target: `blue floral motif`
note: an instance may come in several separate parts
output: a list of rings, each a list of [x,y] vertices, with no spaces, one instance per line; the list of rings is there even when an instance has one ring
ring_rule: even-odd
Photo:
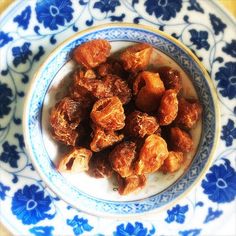
[[[223,51],[229,55],[233,56],[231,57],[236,57],[236,40],[232,40],[231,43],[227,43],[225,47],[223,47]]]
[[[176,206],[171,209],[173,210],[167,210],[168,217],[164,220],[168,223],[170,223],[176,221],[178,223],[183,224],[185,220],[185,214],[188,210],[188,205],[182,206],[181,207],[178,203]]]
[[[208,214],[205,219],[204,222],[204,224],[208,223],[208,222],[213,220],[221,216],[223,212],[224,211],[218,210],[213,211],[211,207],[209,207],[208,210]]]
[[[127,224],[126,227],[122,224],[118,225],[115,232],[113,232],[113,236],[149,236],[154,235],[155,231],[154,225],[151,230],[147,231],[149,230],[146,228],[144,228],[143,224],[139,222],[135,222],[135,224],[133,225],[130,223]]]
[[[234,121],[230,119],[229,118],[227,125],[223,126],[221,139],[226,141],[226,146],[228,147],[232,145],[233,141],[233,139],[236,139],[236,127],[234,125]]]
[[[3,116],[8,115],[10,113],[11,109],[9,105],[12,103],[12,99],[11,98],[13,97],[12,90],[6,85],[8,84],[2,83],[0,81],[0,118],[3,118]]]
[[[119,0],[101,0],[99,1],[94,4],[94,8],[96,8],[100,9],[101,12],[104,13],[102,12],[107,12],[112,11],[110,12],[115,12],[115,8],[118,6],[120,6],[120,4]]]
[[[0,48],[1,48],[8,43],[14,39],[10,36],[8,36],[8,33],[4,33],[3,31],[0,31]]]
[[[18,26],[23,28],[25,31],[28,27],[31,15],[31,8],[32,7],[28,6],[21,12],[21,14],[16,16],[13,20],[14,22],[18,23]]]
[[[37,19],[40,23],[43,23],[44,27],[53,30],[57,30],[59,25],[60,26],[64,26],[66,22],[68,23],[72,20],[73,16],[72,14],[74,11],[72,7],[72,2],[69,0],[43,0],[45,1],[38,0],[36,4],[36,8],[35,8]]]
[[[16,149],[17,149],[17,146],[15,145],[9,145],[8,141],[5,141],[2,145],[3,151],[0,156],[0,159],[2,162],[9,163],[12,168],[17,168],[18,166],[17,161],[18,161],[20,157]]]
[[[13,47],[12,50],[12,54],[14,58],[13,61],[14,66],[16,67],[20,64],[22,63],[25,64],[28,59],[31,54],[32,56],[32,50],[31,52],[30,47],[31,43],[27,42],[26,42],[20,47]]]
[[[52,226],[37,226],[39,227],[34,227],[30,229],[29,228],[29,232],[35,235],[36,236],[52,236],[52,232],[54,229],[54,227]]]
[[[221,96],[227,97],[230,99],[235,99],[236,97],[236,62],[229,62],[225,64],[225,67],[220,67],[219,71],[216,73],[215,80],[219,81],[218,85],[217,86],[218,88],[222,88],[219,92],[223,95]]]
[[[10,189],[10,187],[3,185],[0,181],[0,198],[1,200],[5,200],[6,195],[6,191],[9,191]]]
[[[213,14],[209,14],[211,23],[214,31],[215,35],[217,35],[221,32],[224,32],[225,27],[226,29],[226,24],[223,23],[220,18],[217,17]]]
[[[50,219],[54,218],[55,214],[53,215],[45,213],[48,212],[51,208],[50,206],[52,201],[51,200],[50,196],[48,196],[44,197],[44,191],[39,189],[39,187],[33,184],[29,186],[25,185],[23,189],[19,189],[14,195],[12,201],[12,205],[11,209],[13,214],[16,215],[17,219],[21,220],[23,224],[29,225],[31,224],[35,224],[42,220],[46,218]]]
[[[192,230],[179,231],[179,235],[184,236],[196,236],[200,235],[201,229],[190,229]]]
[[[191,0],[189,1],[190,5],[187,9],[190,10],[194,10],[199,12],[204,13],[204,10],[203,9],[197,1],[198,0]]]
[[[176,13],[180,11],[182,7],[182,0],[147,0],[144,5],[146,6],[146,10],[149,15],[155,14],[155,15],[157,18],[162,17],[161,19],[167,21],[171,18],[176,16]]]
[[[191,36],[190,40],[194,43],[192,44],[196,45],[196,49],[206,48],[204,49],[208,50],[210,46],[207,40],[208,38],[208,32],[206,31],[197,31],[194,29],[193,29],[189,30],[189,31],[191,35]]]
[[[88,224],[88,220],[83,218],[78,218],[77,214],[72,220],[68,219],[67,220],[67,224],[73,228],[73,231],[75,235],[80,235],[86,231],[88,232],[92,230],[93,228],[92,226]]]
[[[220,166],[214,165],[210,168],[210,172],[206,176],[206,181],[205,179],[203,180],[201,185],[204,189],[204,193],[208,195],[208,197],[211,201],[219,203],[223,203],[230,202],[234,200],[236,196],[236,172],[230,165],[230,164],[229,160],[225,159],[224,160],[224,164],[218,165]]]

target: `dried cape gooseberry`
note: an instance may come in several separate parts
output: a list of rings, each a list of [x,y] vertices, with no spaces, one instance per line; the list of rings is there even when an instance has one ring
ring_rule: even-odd
[[[110,44],[107,40],[101,39],[95,39],[80,45],[81,46],[76,47],[74,51],[73,52],[73,58],[76,62],[80,64],[86,68],[93,68],[106,61],[107,58],[110,54],[111,45]]]
[[[154,134],[152,134],[146,138],[144,143],[140,150],[139,157],[134,166],[135,170],[135,173],[138,175],[152,173],[158,170],[162,165],[164,161],[168,156],[167,144],[166,144],[165,140],[158,135]]]
[[[160,105],[158,109],[158,120],[160,125],[168,125],[172,123],[175,119],[177,115],[178,109],[178,103],[177,94],[174,90],[170,89],[165,91],[161,99]]]
[[[119,130],[123,128],[125,124],[125,119],[124,110],[121,102],[119,98],[115,96],[114,97],[99,99],[94,105],[90,115],[94,123],[99,126],[105,129],[106,130]]]
[[[92,153],[90,150],[83,148],[79,148],[75,147],[67,154],[66,154],[60,162],[58,168],[58,170],[64,172],[64,171],[75,172],[80,172],[87,171],[89,167],[88,164],[90,159],[92,155]]]
[[[165,90],[164,84],[160,78],[159,74],[147,71],[144,71],[139,73],[134,82],[133,86],[133,90],[135,97],[136,95],[135,103],[137,107],[141,110],[145,112],[149,112],[157,110],[160,100]]]
[[[146,69],[146,68],[148,65],[152,51],[152,46],[151,46],[147,44],[138,44],[129,47],[122,52],[120,56],[120,58],[122,62],[125,69],[126,70],[133,72],[138,72],[138,71]]]
[[[93,130],[93,136],[92,141],[90,144],[91,151],[98,152],[106,148],[111,146],[120,141],[124,138],[124,135],[121,134],[119,135],[113,131],[105,130],[99,127],[94,127]]]

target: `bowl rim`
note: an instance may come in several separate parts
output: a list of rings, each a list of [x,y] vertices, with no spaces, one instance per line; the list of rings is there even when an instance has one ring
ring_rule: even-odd
[[[90,27],[89,29],[82,30],[74,34],[66,39],[62,42],[54,49],[50,53],[46,58],[41,64],[33,75],[29,85],[27,94],[24,101],[23,108],[23,134],[26,147],[26,151],[40,177],[48,188],[58,196],[64,201],[76,208],[84,212],[97,216],[109,217],[114,216],[119,218],[140,216],[147,213],[158,212],[165,209],[169,208],[175,204],[187,195],[203,178],[213,161],[213,157],[216,151],[219,142],[221,117],[220,116],[220,106],[219,108],[217,93],[212,80],[209,75],[207,71],[203,65],[191,50],[181,42],[170,35],[153,27],[140,24],[124,23],[110,23],[106,24],[102,24],[97,26]],[[43,174],[34,157],[30,144],[29,140],[28,123],[28,112],[31,99],[38,76],[45,66],[54,56],[57,53],[65,46],[70,42],[77,39],[86,34],[110,27],[113,28],[130,28],[142,30],[154,33],[154,34],[159,35],[173,42],[187,54],[194,62],[199,68],[209,87],[210,93],[212,97],[213,104],[215,112],[215,122],[214,126],[215,128],[214,141],[207,160],[203,168],[190,186],[182,193],[174,199],[160,207],[147,211],[124,214],[116,213],[106,213],[95,210],[95,212],[87,210],[87,206],[83,207],[78,207],[75,203],[64,197],[60,191],[55,190],[54,186],[47,177]],[[143,201],[141,199],[134,201]],[[131,203],[132,201],[126,201]]]

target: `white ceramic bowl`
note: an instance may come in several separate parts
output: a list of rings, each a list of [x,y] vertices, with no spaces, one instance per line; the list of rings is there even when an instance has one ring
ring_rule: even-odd
[[[206,71],[193,53],[178,41],[170,36],[162,32],[149,27],[131,24],[111,24],[95,27],[90,29],[76,34],[72,37],[68,39],[52,52],[44,63],[38,70],[33,79],[26,100],[24,110],[24,135],[27,149],[35,167],[45,182],[59,197],[75,207],[81,210],[97,215],[128,215],[147,212],[153,210],[160,209],[185,195],[188,190],[198,182],[209,167],[219,134],[219,113],[216,101],[217,101],[215,91],[211,81]],[[49,130],[49,111],[56,101],[62,95],[57,93],[59,88],[64,87],[68,80],[66,77],[73,69],[75,65],[70,56],[72,49],[85,42],[97,38],[107,39],[112,44],[112,53],[136,42],[142,42],[149,43],[156,49],[153,58],[158,64],[167,59],[171,65],[179,70],[183,78],[185,96],[198,98],[203,107],[203,119],[199,122],[197,127],[191,131],[194,139],[194,150],[188,155],[185,167],[173,174],[164,175],[160,173],[155,173],[149,176],[148,183],[146,187],[141,191],[127,196],[120,196],[116,190],[116,187],[112,180],[92,178],[85,173],[77,174],[62,174],[58,172],[55,166],[63,152],[62,146],[51,138]]]

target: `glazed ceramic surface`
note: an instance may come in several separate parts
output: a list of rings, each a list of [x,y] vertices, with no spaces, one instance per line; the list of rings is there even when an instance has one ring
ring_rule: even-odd
[[[149,0],[137,1],[108,0],[94,1],[46,0],[44,1],[31,1],[17,2],[10,7],[0,19],[0,71],[1,75],[0,84],[0,199],[1,206],[0,211],[1,219],[14,234],[23,235],[61,235],[63,231],[68,235],[175,235],[205,235],[210,234],[221,235],[225,232],[234,232],[234,224],[229,224],[229,227],[220,227],[230,220],[235,221],[236,173],[235,169],[236,135],[236,55],[235,51],[236,43],[235,23],[214,1],[176,0],[157,1]],[[143,217],[122,219],[93,216],[73,208],[53,194],[45,184],[34,169],[26,152],[22,132],[22,109],[24,98],[28,90],[28,85],[34,73],[50,52],[57,47],[59,43],[77,32],[90,27],[111,22],[127,22],[148,25],[161,30],[175,37],[191,49],[198,57],[208,70],[217,91],[218,102],[221,110],[220,139],[212,165],[202,181],[182,200],[156,214],[147,214]]]
[[[155,31],[142,25],[138,26],[121,24],[111,25],[107,24],[76,34],[73,38],[69,39],[50,55],[36,74],[29,89],[23,113],[23,123],[26,145],[32,158],[34,165],[39,172],[41,177],[52,190],[63,199],[78,209],[94,214],[102,213],[106,215],[111,214],[127,215],[128,214],[143,213],[166,205],[185,193],[189,188],[204,172],[208,166],[213,154],[214,147],[218,142],[218,135],[219,115],[218,108],[214,102],[217,103],[217,99],[211,79],[204,76],[208,73],[202,69],[200,62],[197,63],[191,56],[189,51],[178,45],[175,39],[173,41],[170,36],[166,35],[159,31]],[[73,62],[70,57],[71,53],[75,46],[87,41],[98,38],[102,38],[110,41],[114,52],[123,49],[132,43],[141,42],[151,44],[156,50],[150,63],[157,64],[164,60],[164,55],[170,57],[169,62],[163,62],[162,66],[176,62],[175,69],[178,65],[182,70],[178,69],[183,77],[183,94],[188,97],[194,98],[199,100],[203,107],[202,121],[198,121],[199,125],[192,130],[192,136],[194,141],[193,150],[186,158],[188,163],[177,172],[173,174],[163,174],[159,172],[152,174],[148,180],[147,186],[141,191],[127,196],[120,196],[117,191],[117,185],[113,179],[95,179],[84,173],[63,175],[57,171],[56,166],[62,154],[61,151],[64,146],[53,141],[49,128],[49,118],[50,110],[56,104],[55,98],[62,94],[62,87],[67,87],[65,82],[69,83],[70,75],[73,69]]]

